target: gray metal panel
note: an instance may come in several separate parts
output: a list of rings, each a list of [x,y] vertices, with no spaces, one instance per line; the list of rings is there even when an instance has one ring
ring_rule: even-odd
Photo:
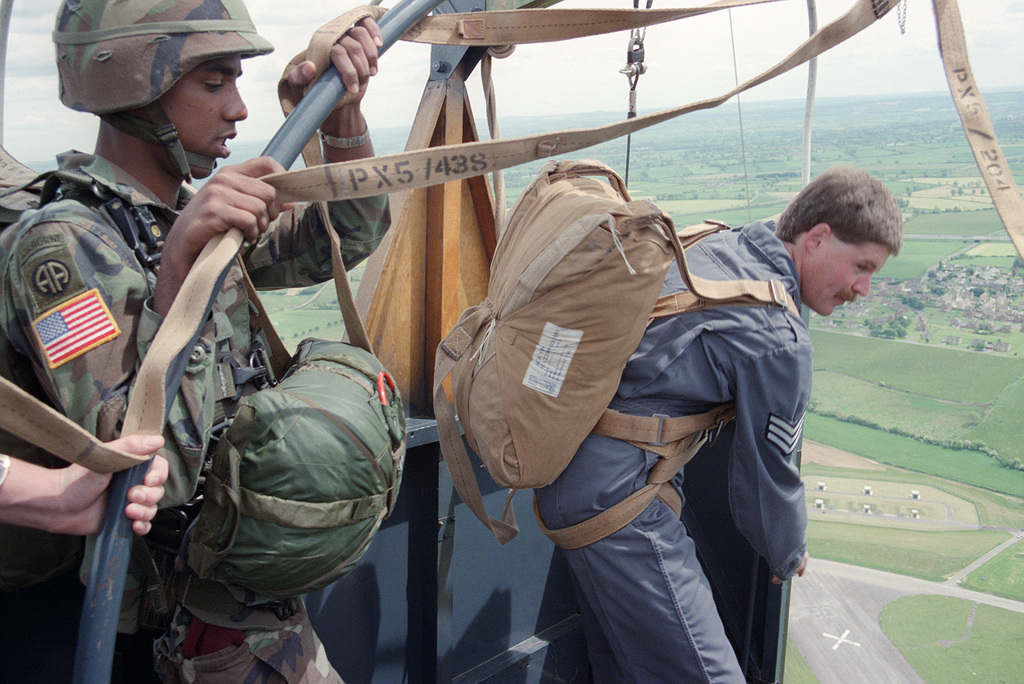
[[[417,682],[516,684],[591,680],[580,619],[567,567],[560,553],[539,531],[533,518],[530,492],[519,492],[514,502],[521,535],[502,547],[455,495],[437,443],[436,425],[431,420],[415,419],[410,422],[410,446],[397,510],[384,524],[361,563],[340,582],[307,597],[307,607],[330,658],[347,684]],[[728,511],[724,476],[731,433],[728,427],[715,445],[702,451],[686,469],[684,518],[695,541],[731,641],[745,664],[751,682],[781,680],[789,592],[770,582],[770,572],[735,529]],[[495,516],[505,505],[505,490],[497,488],[481,466],[476,469],[487,507]]]
[[[436,441],[437,435],[433,420],[412,419],[403,485],[394,514],[386,520],[359,565],[334,585],[305,597],[308,611],[330,659],[347,684],[415,682],[518,682],[589,681],[589,672],[579,617],[567,567],[559,554],[533,523],[530,492],[519,493],[516,508],[523,532],[503,548],[456,497]],[[500,509],[506,498],[479,467],[481,485],[489,508]]]

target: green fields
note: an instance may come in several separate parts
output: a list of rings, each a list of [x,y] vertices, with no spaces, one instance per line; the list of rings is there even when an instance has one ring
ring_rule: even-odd
[[[940,531],[912,532],[898,528],[855,525],[817,520],[812,513],[808,531],[808,544],[816,557],[940,582],[1007,539],[1008,534],[1000,532],[963,531],[945,532]]]
[[[1020,682],[1024,666],[1024,651],[1020,647],[1020,636],[1024,631],[1024,615],[959,599],[937,596],[911,596],[896,600],[885,608],[881,617],[882,629],[926,682]]]
[[[854,164],[884,179],[903,207],[906,239],[900,256],[890,259],[872,284],[872,296],[839,309],[831,318],[809,317],[815,349],[813,401],[805,421],[804,437],[885,464],[885,470],[859,470],[804,463],[809,522],[810,555],[941,582],[1024,529],[1024,381],[1024,270],[988,197],[947,94],[900,98],[820,101],[816,107],[812,176],[836,163]],[[735,225],[778,215],[801,185],[799,156],[803,103],[744,103],[745,156],[734,106],[695,113],[632,136],[629,183],[631,196],[656,201],[682,227],[711,217]],[[1024,616],[959,600],[920,595],[892,602],[881,616],[884,630],[926,681],[1022,681]],[[263,299],[289,347],[307,336],[338,338],[343,333],[332,286],[268,294]],[[962,580],[963,587],[1024,601],[1024,542],[1017,542]],[[1010,166],[1020,174],[1024,168],[1024,92],[986,94],[986,103]],[[598,113],[580,117],[502,122],[505,137],[606,123],[616,115]],[[573,157],[601,159],[623,174],[626,166],[624,139],[576,153]],[[509,207],[543,161],[505,171]],[[794,647],[787,650],[786,682],[816,682]],[[375,142],[381,154],[402,150],[405,138],[375,129]]]
[[[970,574],[962,584],[966,588],[993,594],[1020,601],[1024,601],[1024,542],[1018,542],[990,560],[980,568]]]

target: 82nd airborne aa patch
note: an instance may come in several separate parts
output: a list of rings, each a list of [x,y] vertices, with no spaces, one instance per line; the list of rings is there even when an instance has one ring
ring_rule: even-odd
[[[32,326],[49,367],[53,369],[118,336],[120,331],[98,290],[94,288],[54,307],[35,320]]]

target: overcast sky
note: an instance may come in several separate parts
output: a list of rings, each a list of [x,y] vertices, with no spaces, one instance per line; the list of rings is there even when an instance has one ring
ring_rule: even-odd
[[[735,39],[736,69],[741,83],[790,53],[807,36],[807,0],[780,0],[774,3],[719,12],[648,29],[645,41],[647,72],[640,80],[637,92],[640,112],[680,105],[728,92],[735,84],[732,35]],[[618,71],[625,65],[629,32],[538,46],[519,46],[509,58],[495,61],[494,72],[500,115],[538,116],[537,131],[545,130],[543,115],[599,111],[625,113],[629,84]],[[59,103],[51,33],[59,0],[15,0],[8,47],[3,145],[18,159],[27,162],[51,159],[54,154],[69,149],[92,150],[96,128],[94,116],[69,111]],[[937,47],[935,24],[930,0],[908,0],[905,34],[901,35],[896,11],[819,59],[818,97],[826,97],[947,91]],[[307,44],[310,33],[318,26],[351,6],[347,1],[332,5],[321,0],[246,0],[255,25],[278,49],[269,56],[245,61],[241,89],[251,116],[239,125],[240,140],[266,141],[282,122],[274,84],[287,61]],[[1024,0],[962,0],[960,4],[972,67],[982,92],[1024,88]],[[409,127],[417,107],[429,70],[429,47],[400,42],[383,57],[380,75],[373,81],[364,107],[372,126]],[[745,93],[744,100],[802,99],[806,91],[806,67],[800,67],[789,74]],[[817,0],[818,23],[822,26],[846,12],[854,0]],[[630,0],[564,0],[559,7],[632,7]],[[484,113],[477,72],[470,77],[471,101],[478,117]],[[654,7],[693,6],[701,0],[655,0]]]

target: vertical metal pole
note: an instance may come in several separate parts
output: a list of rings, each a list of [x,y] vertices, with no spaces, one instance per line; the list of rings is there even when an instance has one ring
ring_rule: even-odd
[[[5,94],[6,72],[6,61],[9,30],[13,4],[13,0],[3,0],[0,3],[0,145],[3,145],[4,139]]]
[[[817,56],[813,56],[808,63],[808,77],[802,145],[802,188],[810,182],[810,163],[812,128],[812,119],[816,88],[817,68]],[[815,0],[807,0],[809,29],[809,34],[813,35],[817,29],[816,4]]]

